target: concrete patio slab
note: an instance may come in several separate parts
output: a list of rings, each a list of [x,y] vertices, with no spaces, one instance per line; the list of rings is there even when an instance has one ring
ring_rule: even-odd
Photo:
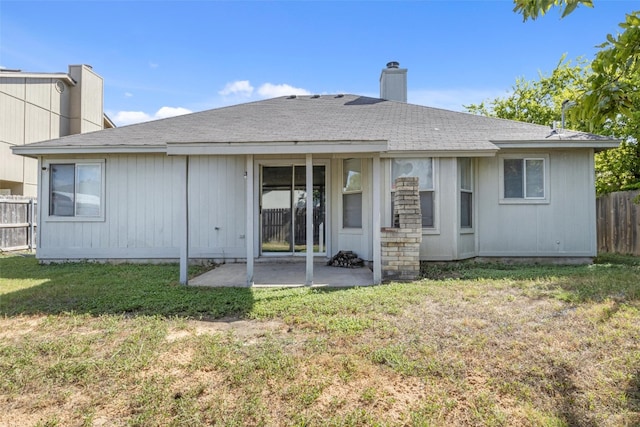
[[[255,262],[254,267],[254,287],[290,287],[305,286],[305,262],[283,262],[271,261],[269,262]],[[314,274],[313,287],[338,287],[369,286],[373,285],[373,272],[368,268],[343,268],[326,266],[324,262],[315,262],[314,267]],[[220,265],[213,269],[188,281],[190,286],[231,287],[246,287],[246,263],[230,263]]]

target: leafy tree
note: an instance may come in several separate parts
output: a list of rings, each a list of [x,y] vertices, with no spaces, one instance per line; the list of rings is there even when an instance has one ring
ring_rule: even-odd
[[[608,34],[604,43],[598,46],[601,50],[597,53],[591,65],[593,73],[589,78],[587,88],[577,102],[572,114],[590,122],[593,130],[609,120],[618,120],[620,115],[627,116],[633,115],[634,108],[637,104],[636,100],[640,95],[638,89],[640,81],[640,11],[634,11],[626,15],[625,21],[620,24],[622,32],[615,36]],[[562,18],[572,13],[579,5],[594,7],[592,0],[514,0],[514,12],[522,14],[524,21],[530,19],[534,20],[544,15],[553,7],[562,8]]]
[[[514,12],[522,14],[525,21],[529,19],[535,20],[540,16],[544,15],[553,7],[558,7],[563,8],[562,15],[562,19],[572,12],[581,4],[589,7],[593,7],[593,4],[592,0],[514,0]]]
[[[567,100],[579,99],[589,87],[589,83],[594,73],[586,60],[580,58],[575,65],[563,56],[551,74],[540,73],[538,80],[528,81],[519,77],[510,94],[477,104],[465,106],[467,111],[476,114],[545,125],[562,122],[562,104]],[[627,115],[619,115],[612,119],[594,125],[588,118],[571,113],[575,106],[565,109],[565,128],[581,131],[592,132],[624,140],[619,148],[596,154],[596,189],[599,194],[632,188],[640,182],[640,148],[637,142],[640,136],[640,97],[636,97],[632,111]]]
[[[511,95],[490,101],[488,106],[484,103],[466,106],[467,110],[473,113],[547,125],[562,116],[562,101],[571,99],[576,104],[567,110],[565,127],[614,137],[623,140],[619,148],[596,154],[596,189],[599,194],[603,193],[640,187],[640,11],[635,11],[626,15],[624,22],[620,24],[621,32],[614,36],[609,34],[590,65],[581,60],[574,66],[563,57],[551,75],[547,76],[541,74],[539,80],[530,82],[518,78]],[[592,0],[514,0],[514,11],[522,15],[524,20],[534,20],[546,14],[553,6],[561,9],[563,18],[571,13],[580,5],[594,7]]]
[[[552,125],[554,121],[560,123],[562,118],[562,103],[567,100],[574,100],[585,90],[591,71],[585,59],[579,59],[575,65],[563,56],[556,67],[550,75],[539,74],[539,80],[529,81],[522,78],[517,78],[511,92],[508,96],[474,104],[464,106],[470,113],[545,125]],[[580,122],[571,116],[566,115],[565,127],[578,130],[586,129],[586,124]]]

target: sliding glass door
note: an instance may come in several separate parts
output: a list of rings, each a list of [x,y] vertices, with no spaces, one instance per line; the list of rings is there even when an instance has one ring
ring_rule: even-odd
[[[306,167],[302,165],[289,165],[285,166],[262,166],[261,171],[260,211],[261,217],[261,253],[265,255],[293,255],[306,252],[306,211],[307,207],[306,178]],[[313,191],[310,208],[313,209],[313,235],[314,253],[322,254],[326,252],[326,232],[325,228],[326,206],[326,177],[324,165],[313,166]]]

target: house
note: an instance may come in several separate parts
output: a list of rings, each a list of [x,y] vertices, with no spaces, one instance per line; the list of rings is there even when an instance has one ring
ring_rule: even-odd
[[[13,147],[14,153],[38,160],[40,213],[38,258],[42,261],[90,259],[95,260],[181,260],[181,282],[187,281],[187,261],[204,259],[246,262],[248,285],[253,281],[254,260],[260,257],[299,256],[306,258],[307,284],[313,281],[313,257],[328,257],[340,250],[351,250],[372,263],[374,282],[381,282],[380,251],[381,228],[391,226],[395,178],[418,176],[422,232],[419,259],[447,261],[478,257],[549,258],[587,260],[596,255],[594,152],[616,147],[618,142],[604,137],[565,130],[550,131],[548,127],[406,104],[406,70],[391,62],[380,76],[381,99],[347,94],[280,97],[134,125]]]
[[[0,69],[0,195],[15,195],[36,196],[38,172],[37,160],[12,154],[10,147],[41,141],[59,138],[68,135],[88,132],[116,127],[103,112],[103,80],[87,65],[70,65],[67,73],[36,73],[17,70]]]

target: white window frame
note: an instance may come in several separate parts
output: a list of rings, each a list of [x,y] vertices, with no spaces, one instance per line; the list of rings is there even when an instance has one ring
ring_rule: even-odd
[[[550,184],[549,169],[549,154],[528,153],[526,154],[504,154],[498,156],[499,168],[499,204],[550,204]],[[505,198],[504,173],[504,161],[507,159],[517,159],[523,161],[523,197],[519,198]],[[543,160],[543,182],[544,197],[527,197],[526,192],[526,161],[531,161],[534,160]]]
[[[364,177],[364,163],[362,158],[343,158],[341,164],[341,209],[340,222],[342,230],[362,230],[364,225],[364,214],[363,210],[364,200],[363,181]],[[344,204],[345,195],[354,195],[356,194],[360,194],[361,200],[360,213],[361,217],[360,219],[361,223],[360,227],[354,227],[344,225],[345,209],[345,202]],[[360,188],[355,190],[346,190],[344,179],[345,165],[346,160],[358,160],[360,163]]]
[[[464,158],[469,160],[469,188],[463,187],[462,174],[462,169],[460,166],[460,162],[463,158],[458,158],[459,194],[460,194],[459,207],[459,226],[462,233],[473,233],[475,226],[474,191],[475,180],[474,179],[474,158]],[[462,193],[471,194],[470,213],[470,226],[462,226]]]
[[[390,192],[391,197],[390,202],[392,206],[395,192],[394,186],[393,171],[393,166],[394,160],[431,160],[431,171],[432,175],[431,180],[431,188],[419,189],[419,193],[424,192],[432,192],[433,216],[433,225],[429,226],[423,226],[422,229],[424,234],[439,233],[439,219],[437,214],[438,210],[438,192],[436,191],[437,183],[437,171],[438,165],[437,158],[433,157],[392,157],[389,162]],[[391,220],[393,223],[393,212],[391,209]]]
[[[54,222],[105,222],[106,187],[105,176],[106,163],[105,159],[53,159],[43,163],[43,186],[42,190],[43,206],[43,213],[45,213],[45,221]],[[99,215],[93,216],[83,216],[75,215],[75,202],[74,205],[74,216],[64,216],[52,215],[50,203],[51,187],[52,183],[50,178],[52,165],[61,165],[63,164],[69,165],[74,164],[74,180],[77,180],[77,166],[88,165],[99,165],[101,182],[100,206]]]

